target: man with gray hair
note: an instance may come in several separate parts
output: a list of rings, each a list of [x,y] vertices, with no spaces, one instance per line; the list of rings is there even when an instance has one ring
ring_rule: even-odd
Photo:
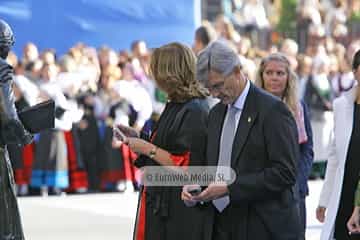
[[[237,54],[222,42],[216,40],[200,53],[197,65],[198,79],[203,82],[213,96],[220,99],[220,103],[214,106],[210,112],[208,120],[208,133],[206,154],[208,166],[224,166],[231,167],[236,173],[236,178],[234,182],[218,182],[209,184],[199,195],[194,196],[190,194],[186,185],[182,193],[182,198],[188,206],[193,206],[187,203],[202,202],[209,207],[212,217],[208,227],[212,229],[212,240],[226,240],[231,239],[252,240],[256,239],[267,240],[297,240],[299,236],[299,216],[295,193],[296,169],[298,157],[297,128],[291,113],[282,101],[266,93],[255,86],[245,77]]]

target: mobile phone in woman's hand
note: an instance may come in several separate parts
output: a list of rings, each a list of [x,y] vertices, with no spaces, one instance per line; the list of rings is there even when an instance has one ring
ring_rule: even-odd
[[[139,137],[139,135],[138,131],[131,127],[130,127],[120,124],[116,125],[114,125],[114,128],[116,128],[120,130],[126,137]]]
[[[123,141],[125,141],[127,137],[125,135],[118,127],[114,126],[113,128],[113,132],[114,136],[117,140],[125,142]]]

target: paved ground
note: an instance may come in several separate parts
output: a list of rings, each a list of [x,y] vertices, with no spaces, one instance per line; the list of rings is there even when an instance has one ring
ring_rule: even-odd
[[[137,201],[137,194],[97,194],[95,195],[85,195],[54,197],[29,197],[19,199],[25,234],[27,240],[87,240],[97,240],[101,239],[114,240],[130,240],[132,235],[133,219],[135,214]]]
[[[323,182],[323,181],[318,180],[320,181],[311,181],[309,182],[310,192],[309,196],[308,196],[306,201],[307,207],[307,233],[306,231],[307,240],[320,240],[321,223],[317,221],[316,217],[315,216],[315,210],[317,206]]]
[[[30,197],[18,199],[20,206],[27,240],[95,240],[103,239],[112,240],[130,240],[132,236],[132,232],[137,202],[137,194],[133,193],[126,193],[124,194],[103,194],[85,195],[54,197]],[[310,196],[307,200],[308,208],[308,221],[307,240],[319,240],[321,225],[315,218],[314,212],[316,207],[322,184],[322,181],[310,181]]]

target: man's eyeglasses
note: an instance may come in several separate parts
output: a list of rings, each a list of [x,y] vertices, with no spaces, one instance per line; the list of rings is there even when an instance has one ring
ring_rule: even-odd
[[[224,80],[220,82],[213,85],[208,84],[206,87],[209,91],[217,91],[217,92],[222,90],[224,87],[226,78],[225,80],[224,78]]]

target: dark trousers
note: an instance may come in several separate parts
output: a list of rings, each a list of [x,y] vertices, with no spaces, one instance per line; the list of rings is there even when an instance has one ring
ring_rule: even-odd
[[[228,240],[232,239],[231,224],[229,216],[230,210],[229,212],[229,208],[223,209],[225,210],[221,213],[220,214],[216,208],[215,209],[215,217],[214,224],[213,235],[212,240]]]
[[[266,228],[262,221],[258,216],[255,211],[249,210],[248,214],[241,216],[234,216],[234,213],[231,212],[231,208],[227,208],[220,214],[215,208],[215,219],[214,224],[213,235],[212,240],[239,240],[237,239],[250,240],[258,239],[265,240],[271,240],[270,234]],[[247,222],[245,224],[239,225],[239,223],[235,220]]]
[[[306,204],[305,197],[300,197],[299,202],[299,207],[300,225],[300,235],[299,240],[305,240],[306,224]]]

